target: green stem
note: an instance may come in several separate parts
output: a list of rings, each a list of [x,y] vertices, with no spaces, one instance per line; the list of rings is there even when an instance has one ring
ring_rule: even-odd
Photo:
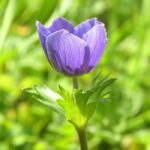
[[[86,136],[86,130],[85,132],[86,128],[87,127],[80,128],[76,126],[73,122],[71,122],[74,126],[75,127],[78,134],[80,145],[81,150],[88,150],[88,146]],[[72,79],[73,87],[74,89],[78,89],[79,85],[78,87],[78,81],[77,77],[73,77]]]
[[[77,77],[74,77],[72,78],[73,88],[78,89],[78,81]]]
[[[80,146],[81,150],[88,150],[88,146],[86,137],[86,133],[85,129],[75,129],[77,130],[80,143]]]

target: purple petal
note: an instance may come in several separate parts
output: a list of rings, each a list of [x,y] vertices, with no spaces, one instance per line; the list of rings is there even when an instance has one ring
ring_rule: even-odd
[[[95,26],[84,35],[83,38],[87,43],[90,48],[90,52],[91,56],[90,57],[90,61],[89,66],[93,66],[94,67],[99,61],[103,53],[107,42],[107,38],[106,31],[104,25],[105,24],[100,24],[102,25],[97,25]]]
[[[36,24],[38,31],[39,36],[41,44],[45,52],[45,53],[47,57],[47,53],[45,41],[47,36],[52,33],[62,29],[66,29],[68,31],[72,33],[74,32],[74,26],[69,22],[65,19],[61,17],[59,17],[55,19],[50,27],[45,27],[38,21],[37,20]]]
[[[52,24],[49,28],[49,29],[51,32],[52,33],[62,29],[64,29],[71,33],[75,32],[74,31],[74,26],[68,21],[64,18],[60,17],[59,17],[55,19]]]
[[[42,46],[44,50],[47,57],[48,57],[46,47],[45,41],[47,36],[50,34],[50,31],[46,28],[38,21],[37,20],[36,24],[38,32],[38,33],[40,40]]]
[[[85,42],[81,39],[77,37],[65,30],[60,30],[48,36],[46,40],[46,44],[48,52],[49,59],[51,59],[51,61],[54,65],[57,70],[69,75],[76,75],[81,74],[87,72],[90,54],[90,52],[89,48]],[[56,58],[54,61],[53,57],[55,53]]]
[[[77,26],[75,27],[74,34],[78,36],[78,37],[82,37],[83,35],[84,34],[88,31],[94,26],[102,23],[98,21],[97,22],[97,18],[94,18],[87,20],[83,22]]]

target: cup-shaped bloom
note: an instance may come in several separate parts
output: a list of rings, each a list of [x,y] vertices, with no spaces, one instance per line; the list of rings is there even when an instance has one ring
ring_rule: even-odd
[[[90,71],[97,65],[101,58],[105,49],[107,41],[107,37],[105,27],[103,23],[99,21],[95,18],[90,19],[83,22],[75,27],[68,21],[61,17],[59,17],[54,20],[50,26],[51,27],[44,27],[41,23],[37,21],[36,25],[37,27],[40,40],[42,46],[49,62],[56,70],[64,74],[71,76],[81,75]]]

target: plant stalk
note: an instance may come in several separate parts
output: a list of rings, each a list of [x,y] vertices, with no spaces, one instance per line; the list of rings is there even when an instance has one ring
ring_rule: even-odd
[[[75,125],[73,122],[71,122],[74,126],[75,127],[78,134],[79,142],[80,142],[80,146],[81,150],[88,150],[88,146],[86,136],[86,127],[82,128],[80,128],[76,126]],[[79,88],[78,81],[77,77],[73,77],[72,79],[73,87],[74,89],[78,89]]]
[[[72,79],[73,87],[74,89],[78,89],[79,85],[78,86],[78,81],[77,77],[73,77]]]
[[[86,133],[85,129],[75,129],[77,130],[79,139],[80,145],[81,150],[88,150],[88,146],[87,142]]]

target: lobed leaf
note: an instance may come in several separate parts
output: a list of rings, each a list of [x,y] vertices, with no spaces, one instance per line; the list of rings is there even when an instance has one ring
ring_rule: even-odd
[[[64,116],[65,116],[65,113],[62,107],[58,104],[57,99],[60,99],[61,98],[60,95],[59,95],[50,89],[45,86],[33,86],[35,87],[24,89],[27,93],[33,94],[32,95],[33,97],[40,102],[48,106],[53,110],[58,113]]]

